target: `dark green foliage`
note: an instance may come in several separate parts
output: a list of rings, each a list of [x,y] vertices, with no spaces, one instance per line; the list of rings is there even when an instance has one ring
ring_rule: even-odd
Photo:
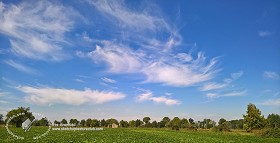
[[[100,125],[101,123],[101,127],[103,127],[107,126],[105,119],[102,119]]]
[[[33,124],[36,126],[48,126],[49,124],[47,118],[46,117],[39,120],[36,120]]]
[[[244,129],[248,132],[250,132],[255,129],[261,129],[265,127],[266,125],[266,121],[264,117],[264,116],[261,115],[261,111],[257,108],[256,107],[255,105],[250,103],[247,108],[247,114],[242,116],[244,117]]]
[[[13,116],[15,116],[20,113],[24,113],[26,115],[21,115],[14,118],[10,121],[10,124],[14,124],[16,127],[20,127],[23,121],[25,121],[28,117],[31,121],[35,119],[35,118],[29,110],[30,110],[30,108],[18,107],[18,109],[14,109],[8,112],[6,116],[6,120],[10,119]]]
[[[169,127],[173,128],[171,129],[174,130],[179,130],[179,129],[181,126],[181,121],[178,117],[174,117],[169,123]]]
[[[157,128],[158,126],[158,122],[157,121],[153,121],[151,124],[153,128]]]
[[[144,123],[139,119],[137,119],[135,122],[135,127],[139,127]]]
[[[124,127],[125,128],[129,127],[129,123],[127,121],[121,120],[120,123],[120,127]]]
[[[64,125],[68,124],[68,123],[66,119],[62,119],[61,124],[66,124]]]
[[[85,123],[86,127],[90,127],[92,122],[92,119],[88,118]]]
[[[91,124],[90,126],[93,127],[99,127],[100,125],[100,124],[99,120],[95,119],[92,119]]]
[[[268,127],[273,128],[280,128],[280,116],[277,114],[269,114],[267,118],[268,123]]]
[[[0,124],[4,124],[4,119],[2,118],[4,118],[3,114],[0,114]]]
[[[280,129],[278,128],[271,128],[263,130],[262,136],[269,137],[280,138]]]
[[[136,127],[135,120],[131,120],[130,122],[129,120],[129,126],[132,127]]]
[[[83,119],[80,121],[80,125],[83,127],[86,125],[86,121]]]

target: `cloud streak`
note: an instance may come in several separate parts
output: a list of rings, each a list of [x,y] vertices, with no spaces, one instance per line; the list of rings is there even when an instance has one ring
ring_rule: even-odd
[[[240,72],[232,73],[230,78],[223,79],[225,80],[224,81],[223,83],[218,83],[212,82],[204,84],[199,90],[202,91],[208,91],[213,90],[222,89],[230,85],[233,81],[237,80],[244,74],[243,71],[238,71]]]
[[[111,84],[116,83],[116,81],[112,79],[106,77],[102,77],[104,78],[101,78],[104,82],[109,83],[113,83]]]
[[[261,105],[270,106],[280,106],[280,98],[276,99],[270,99],[262,103],[261,104]]]
[[[177,100],[164,96],[155,97],[152,92],[147,90],[148,91],[146,91],[143,93],[138,95],[137,97],[137,101],[141,102],[146,101],[151,101],[155,103],[163,103],[170,106],[172,105],[176,105],[181,104],[181,102]]]
[[[85,90],[67,89],[60,88],[42,87],[36,88],[38,87],[24,86],[18,87],[18,89],[22,92],[26,94],[25,99],[26,101],[40,105],[57,104],[79,105],[88,103],[99,104],[123,99],[126,95],[122,93],[119,92],[103,91],[94,90],[87,88]]]
[[[68,57],[63,48],[63,45],[70,44],[65,36],[65,33],[69,32],[73,28],[74,22],[74,18],[80,16],[77,12],[70,8],[67,8],[61,5],[56,5],[48,1],[36,1],[32,2],[32,7],[28,1],[24,1],[17,5],[12,4],[6,5],[1,2],[0,9],[1,10],[0,15],[0,33],[8,36],[11,46],[11,50],[14,54],[32,59],[50,61],[60,61]]]
[[[31,68],[21,64],[13,61],[14,60],[8,60],[3,62],[5,62],[5,63],[21,72],[23,72],[29,74],[37,74],[37,71]]]
[[[275,72],[269,71],[264,71],[263,73],[263,77],[270,79],[277,80],[279,80],[280,78],[279,74]]]
[[[248,92],[245,90],[241,90],[243,91],[234,91],[222,93],[207,93],[206,96],[211,99],[215,98],[224,97],[228,97],[239,96],[243,96]]]

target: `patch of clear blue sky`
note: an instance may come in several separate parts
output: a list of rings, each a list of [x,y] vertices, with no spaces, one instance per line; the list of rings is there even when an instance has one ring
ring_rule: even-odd
[[[161,83],[155,83],[145,82],[145,76],[140,73],[117,74],[108,72],[108,65],[96,62],[88,58],[80,58],[75,55],[76,51],[89,52],[95,50],[95,46],[101,44],[81,42],[78,38],[85,31],[90,38],[98,40],[119,40],[119,23],[112,24],[106,15],[100,13],[96,8],[83,1],[52,1],[52,3],[70,7],[79,12],[85,20],[78,19],[72,30],[66,33],[68,40],[74,43],[62,45],[65,52],[69,53],[70,58],[59,62],[36,60],[16,55],[11,52],[10,36],[0,31],[1,65],[1,93],[8,92],[6,96],[0,96],[0,100],[8,103],[0,102],[1,114],[10,109],[20,106],[30,106],[33,111],[45,113],[53,119],[66,117],[85,118],[107,118],[130,119],[150,116],[154,119],[160,119],[165,116],[193,117],[197,120],[204,118],[212,118],[216,120],[222,117],[229,119],[240,118],[245,112],[247,103],[256,103],[266,116],[270,113],[280,113],[280,104],[263,106],[266,101],[275,100],[280,101],[280,79],[270,79],[263,76],[264,71],[271,71],[280,74],[280,2],[276,0],[265,1],[259,0],[253,0],[245,1],[239,0],[225,1],[221,0],[207,1],[194,0],[168,1],[156,0],[158,1],[124,1],[124,6],[129,10],[139,13],[145,13],[145,7],[157,7],[153,14],[161,17],[177,29],[182,38],[182,44],[176,47],[173,53],[186,52],[192,51],[194,58],[199,51],[204,52],[208,60],[218,56],[218,66],[221,70],[213,79],[189,86],[172,86]],[[50,106],[44,106],[26,101],[24,97],[29,95],[17,90],[17,86],[45,87],[81,90],[88,88],[101,91],[121,92],[127,95],[124,99],[98,104],[69,105],[56,103]],[[173,99],[179,100],[182,104],[169,106],[162,103],[154,103],[150,101],[139,102],[136,98],[141,92],[136,88],[140,88],[152,91],[155,97],[163,96]],[[212,91],[199,91],[205,83],[214,82],[222,84],[224,79],[229,78],[232,74],[240,71],[244,72],[242,76],[225,88]],[[18,70],[7,64],[8,60],[16,61],[37,71],[37,74],[29,74]],[[223,96],[211,99],[206,96],[207,93],[225,94],[231,92],[242,92],[246,94],[239,96]],[[101,83],[104,76],[118,82],[105,86]],[[127,45],[132,45],[131,49],[139,49],[138,45],[129,41],[122,42]],[[18,5],[22,1],[2,1],[5,5],[12,4]],[[164,94],[168,92],[172,93],[171,97]],[[74,80],[79,79],[84,82],[78,82]],[[82,112],[87,114],[78,114]]]

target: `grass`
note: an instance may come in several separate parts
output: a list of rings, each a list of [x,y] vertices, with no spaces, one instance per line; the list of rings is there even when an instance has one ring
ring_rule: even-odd
[[[90,142],[103,143],[123,142],[128,143],[183,143],[195,143],[199,142],[204,143],[259,143],[263,142],[270,143],[280,143],[280,138],[266,138],[262,137],[249,133],[250,134],[240,131],[235,131],[227,133],[221,132],[217,132],[201,130],[195,131],[189,131],[185,130],[175,131],[167,129],[154,129],[132,128],[120,128],[114,129],[108,128],[104,128],[104,130],[98,131],[72,131],[52,130],[45,136],[41,138],[36,140],[32,139],[33,135],[37,135],[46,131],[48,129],[45,127],[32,127],[28,133],[24,133],[21,128],[11,128],[11,132],[12,131],[26,138],[22,140],[18,140],[9,134],[4,127],[0,127],[0,142],[61,142],[59,143],[68,142],[82,142],[86,143]]]

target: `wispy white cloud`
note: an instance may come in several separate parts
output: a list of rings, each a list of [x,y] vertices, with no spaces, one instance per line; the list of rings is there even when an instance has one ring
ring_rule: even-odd
[[[150,7],[151,4],[146,6],[145,9],[137,10],[131,9],[126,5],[124,1],[104,0],[88,0],[89,4],[93,5],[99,12],[111,22],[113,26],[118,26],[114,31],[119,30],[119,33],[125,33],[125,36],[120,39],[122,41],[129,41],[140,46],[147,48],[154,48],[164,52],[169,50],[181,44],[182,38],[180,34],[178,34],[178,29],[173,26],[169,23],[165,19],[156,7]],[[162,34],[161,38],[157,37]]]
[[[112,79],[105,77],[104,77],[100,79],[103,79],[101,80],[107,83],[116,83],[116,81]]]
[[[81,79],[76,78],[75,80],[74,78],[74,81],[82,83],[86,82],[85,81]]]
[[[267,31],[259,31],[258,35],[261,37],[266,37],[272,35],[272,33]]]
[[[244,74],[243,71],[238,71],[240,72],[232,73],[231,76],[232,80],[237,80],[238,79]]]
[[[238,96],[243,96],[248,92],[245,90],[241,90],[243,91],[233,91],[222,93],[207,93],[206,96],[211,99],[216,98],[222,97],[226,97],[227,95],[227,97]]]
[[[144,29],[154,30],[158,28],[165,27],[167,26],[167,24],[164,20],[164,19],[156,17],[144,12],[137,12],[129,9],[125,6],[124,1],[104,0],[92,0],[88,2],[93,5],[101,12],[106,15],[110,16],[110,18],[114,18],[122,24],[124,24],[121,26],[126,26],[143,30]]]
[[[0,33],[7,35],[10,39],[11,51],[15,54],[33,59],[42,60],[46,60],[59,61],[64,59],[68,57],[62,46],[69,43],[66,37],[65,38],[65,33],[70,31],[73,27],[74,23],[74,18],[80,16],[77,12],[70,8],[67,8],[63,6],[58,4],[54,4],[48,1],[33,1],[31,6],[29,1],[22,1],[19,5],[11,4],[6,5],[1,2],[0,9],[1,10],[0,17]]]
[[[270,106],[280,106],[280,98],[276,99],[270,99],[262,103],[261,104],[261,105]]]
[[[105,62],[109,67],[109,72],[121,74],[126,73],[140,73],[146,76],[145,82],[149,82],[162,83],[166,85],[175,86],[189,86],[212,79],[214,77],[215,73],[219,71],[216,66],[217,60],[215,57],[208,62],[207,63],[206,58],[203,53],[198,53],[197,57],[191,57],[192,60],[188,62],[178,60],[176,56],[172,56],[168,55],[160,56],[159,55],[155,56],[144,51],[138,50],[133,50],[126,46],[106,41],[102,47],[97,45],[94,51],[87,53],[79,53],[85,56],[92,58],[96,62]]]
[[[8,61],[4,61],[5,63],[11,66],[19,71],[30,74],[36,74],[39,73],[35,70],[29,67],[19,63],[15,62],[12,60],[6,60]]]
[[[130,73],[138,71],[141,67],[142,64],[140,59],[141,53],[137,53],[128,48],[123,45],[118,45],[107,41],[106,43],[105,41],[103,47],[97,46],[96,45],[96,49],[93,51],[88,53],[87,56],[91,58],[95,61],[100,62],[104,62],[109,65],[109,72],[118,73]]]
[[[232,73],[230,78],[228,78],[224,79],[223,83],[218,83],[212,82],[204,84],[200,89],[200,91],[206,91],[213,90],[222,89],[229,86],[232,82],[238,79],[243,75],[243,71],[238,71],[240,72]]]
[[[146,101],[151,101],[155,103],[163,103],[167,105],[176,105],[181,104],[181,102],[177,100],[164,96],[155,97],[151,91],[147,90],[145,91],[144,92],[144,93],[138,95],[137,97],[137,101],[141,101],[139,102]]]
[[[94,90],[87,88],[85,90],[67,89],[60,88],[42,87],[36,88],[38,87],[24,86],[20,86],[22,87],[18,87],[18,89],[26,94],[25,99],[27,100],[26,101],[41,105],[55,104],[56,103],[60,104],[79,105],[87,103],[101,104],[107,102],[118,100],[125,98],[126,95],[122,93],[118,92],[106,91],[102,91]]]
[[[265,78],[277,80],[280,79],[280,77],[278,73],[276,72],[268,71],[264,71],[263,75]]]
[[[228,86],[228,83],[224,83],[220,84],[212,82],[208,83],[207,83],[203,85],[200,89],[202,91],[206,91],[220,89],[225,87]]]

